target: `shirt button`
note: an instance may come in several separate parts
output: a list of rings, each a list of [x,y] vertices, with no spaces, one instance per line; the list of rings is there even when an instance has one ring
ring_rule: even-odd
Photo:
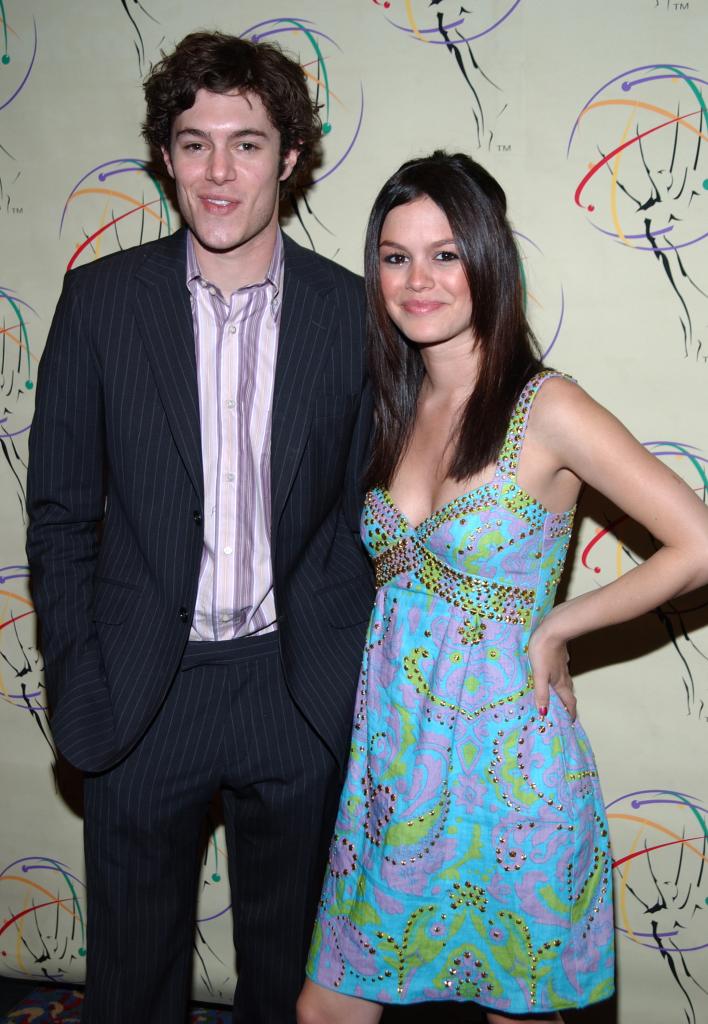
[[[179,617],[182,622],[185,623],[188,621],[188,611],[186,607],[182,606],[179,610]]]
[[[230,546],[225,546],[223,549],[223,553],[227,555],[231,555],[233,552],[233,548]]]
[[[225,406],[230,409],[235,407],[235,401],[232,399],[227,399],[225,402]]]
[[[225,478],[228,482],[232,482],[235,478],[235,474],[230,472],[225,474]]]
[[[200,512],[198,510],[194,510],[193,513],[193,519],[194,521],[197,525],[201,524],[202,520],[202,516]]]
[[[219,617],[222,623],[227,623],[231,621],[231,616],[228,614],[223,614]]]
[[[234,334],[236,333],[237,329],[235,325],[230,325],[228,329],[229,333]]]
[[[216,293],[216,289],[214,286],[210,286],[209,285],[208,290],[211,295],[215,295]]]

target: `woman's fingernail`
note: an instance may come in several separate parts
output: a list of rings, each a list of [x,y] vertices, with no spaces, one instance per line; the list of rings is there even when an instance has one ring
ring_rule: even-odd
[[[546,717],[548,713],[548,707],[546,706],[539,706],[538,709],[539,715],[542,717]]]

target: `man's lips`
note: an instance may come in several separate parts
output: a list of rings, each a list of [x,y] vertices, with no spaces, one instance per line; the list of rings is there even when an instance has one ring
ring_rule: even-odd
[[[442,302],[428,300],[426,301],[410,301],[403,303],[403,308],[407,313],[415,315],[422,315],[434,312],[443,306]]]
[[[240,204],[238,200],[229,197],[206,195],[199,196],[202,205],[211,213],[226,213],[233,212]]]

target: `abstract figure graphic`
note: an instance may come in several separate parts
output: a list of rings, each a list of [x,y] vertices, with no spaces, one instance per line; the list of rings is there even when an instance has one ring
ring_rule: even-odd
[[[687,713],[708,722],[708,653],[693,635],[693,627],[705,624],[707,603],[697,593],[682,599],[677,597],[654,611],[678,659],[678,668]],[[582,566],[597,575],[605,572],[613,572],[619,577],[625,570],[638,562],[638,556],[616,533],[627,518],[609,513],[606,517],[607,525],[597,530],[582,552]],[[685,478],[704,502],[708,504],[708,458],[697,448],[685,443],[673,441],[648,441],[643,443],[655,456],[664,460]],[[646,531],[642,529],[644,547],[650,555],[659,547],[658,542]],[[601,558],[605,565],[597,564]]]
[[[607,808],[611,828],[614,859],[617,930],[623,938],[644,949],[658,961],[656,970],[664,970],[666,983],[674,986],[683,1012],[680,1019],[690,1024],[699,1024],[708,1018],[708,989],[698,980],[697,959],[705,963],[705,952],[708,948],[708,833],[706,804],[693,796],[669,790],[646,790],[627,794],[610,803]]]
[[[376,5],[385,9],[388,22],[416,42],[443,48],[454,62],[469,91],[477,148],[491,149],[497,125],[507,105],[500,88],[482,70],[472,49],[472,44],[498,29],[519,7],[521,0],[490,0],[465,6],[451,0],[391,0],[393,2]]]
[[[28,856],[7,865],[0,873],[0,900],[5,916],[0,922],[0,951],[4,971],[11,968],[14,976],[53,981],[76,980],[82,976],[86,945],[84,916],[85,892],[84,882],[65,864],[44,856]]]
[[[67,270],[79,263],[97,259],[103,255],[170,234],[172,230],[170,208],[160,181],[146,166],[145,162],[134,158],[119,158],[104,163],[88,171],[73,188],[64,205],[59,230],[60,235],[68,235],[71,231],[72,253],[67,265]]]
[[[337,42],[309,19],[275,18],[260,22],[241,32],[241,36],[254,42],[277,41],[287,53],[296,55],[309,81],[314,100],[319,108],[323,126],[324,165],[316,172],[313,182],[315,186],[333,175],[349,157],[358,139],[364,114],[364,96],[362,83],[354,84],[346,64],[344,52]],[[289,197],[293,211],[314,250],[317,229],[331,236],[331,232],[316,215],[309,198],[304,194]]]
[[[156,53],[164,38],[159,21],[147,8],[141,0],[120,0],[120,5],[130,22],[133,34],[133,43],[137,58],[139,75],[143,77],[148,70],[152,55]]]
[[[0,143],[0,215],[8,215],[11,211],[16,213],[18,209],[13,200],[13,190],[22,172],[19,167],[16,158]]]
[[[692,67],[652,64],[627,70],[600,87],[581,109],[569,137],[568,150],[583,168],[575,193],[575,204],[585,211],[593,227],[618,243],[641,254],[643,259],[661,270],[665,282],[676,303],[682,336],[683,355],[708,362],[708,279],[705,258],[699,263],[698,247],[708,235],[708,113],[703,94],[706,79]]]
[[[14,506],[20,524],[24,527],[25,515],[26,443],[33,413],[32,392],[35,380],[37,359],[30,347],[28,323],[36,311],[10,288],[0,285],[0,480],[3,484],[3,494],[8,495],[13,489],[15,495]]]
[[[33,19],[27,15],[25,3],[8,0],[0,0],[0,112],[9,106],[20,94],[25,87],[33,70],[37,55],[38,41],[37,26]]]

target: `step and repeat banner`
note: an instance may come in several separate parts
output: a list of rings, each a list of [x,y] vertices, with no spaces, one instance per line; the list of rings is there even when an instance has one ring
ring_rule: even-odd
[[[522,261],[529,313],[550,364],[573,374],[591,394],[615,412],[647,447],[708,501],[708,51],[708,3],[697,0],[478,0],[199,0],[0,0],[0,845],[0,973],[10,977],[82,981],[86,950],[80,778],[56,761],[48,723],[42,660],[24,550],[27,448],[37,367],[65,270],[174,231],[180,223],[141,141],[142,78],[159,55],[192,29],[207,28],[278,43],[301,62],[321,108],[325,154],[312,191],[289,210],[283,225],[297,240],[359,271],[366,217],[379,186],[403,160],[440,148],[466,151],[486,165],[505,186]],[[583,639],[572,650],[581,716],[596,749],[612,831],[618,954],[618,999],[586,1019],[633,1024],[698,1024],[708,1017],[708,597],[703,591],[666,605],[637,622]],[[218,1002],[229,1002],[235,981],[224,840],[216,803],[205,833],[194,959],[195,995]],[[598,494],[587,493],[565,585],[570,595],[601,586],[653,552],[654,540]]]

